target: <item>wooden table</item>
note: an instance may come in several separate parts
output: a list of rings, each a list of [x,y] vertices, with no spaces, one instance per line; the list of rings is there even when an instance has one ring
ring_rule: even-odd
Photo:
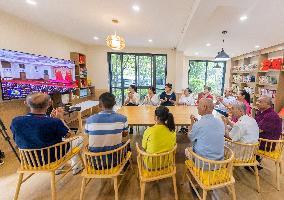
[[[77,111],[78,125],[79,123],[78,128],[78,132],[81,133],[82,133],[83,129],[82,112],[86,110],[89,110],[91,115],[93,110],[93,108],[99,104],[99,101],[95,101],[87,100],[89,101],[85,101],[72,106],[70,107],[81,107],[81,110],[79,111]]]
[[[129,125],[140,126],[144,126],[153,125],[155,124],[154,117],[154,112],[156,108],[155,106],[122,106],[117,112],[123,115],[127,116]],[[192,114],[196,116],[198,115],[197,107],[195,106],[170,106],[168,107],[170,111],[174,116],[175,124],[178,126],[187,126],[191,124],[190,115]]]

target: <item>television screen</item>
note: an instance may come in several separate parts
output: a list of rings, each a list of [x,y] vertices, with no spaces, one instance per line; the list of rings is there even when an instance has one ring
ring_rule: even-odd
[[[88,95],[88,90],[86,89],[80,89],[80,98],[85,97],[89,96]]]
[[[50,94],[57,92],[64,93],[71,91],[78,86],[75,81],[75,65],[72,61],[54,58],[14,51],[2,49],[0,49],[0,72],[1,80],[2,96],[3,100],[16,99],[25,97],[29,94],[33,92],[44,92]]]

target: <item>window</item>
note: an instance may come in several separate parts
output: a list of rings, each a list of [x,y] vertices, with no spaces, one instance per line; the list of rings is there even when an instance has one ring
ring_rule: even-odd
[[[116,97],[117,104],[123,104],[126,96],[128,87],[132,84],[136,85],[138,89],[138,93],[140,94],[141,101],[147,95],[147,91],[149,86],[155,86],[157,90],[157,94],[164,90],[166,80],[167,64],[167,55],[161,54],[124,53],[117,53],[109,52],[108,54],[109,74],[110,90]]]
[[[224,90],[224,84],[226,68],[226,62],[219,62],[204,60],[190,60],[189,63],[189,69],[188,73],[189,87],[195,93],[199,93],[203,91],[203,87],[206,85],[211,87],[212,89],[212,93],[215,95],[222,95]]]

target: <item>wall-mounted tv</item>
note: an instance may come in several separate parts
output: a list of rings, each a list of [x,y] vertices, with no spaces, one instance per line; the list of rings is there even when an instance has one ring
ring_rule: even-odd
[[[60,93],[65,93],[71,91],[78,86],[75,81],[75,65],[73,61],[43,56],[8,50],[0,49],[0,71],[2,94],[2,99],[6,100],[22,98],[33,92],[44,92],[50,94],[59,92]]]

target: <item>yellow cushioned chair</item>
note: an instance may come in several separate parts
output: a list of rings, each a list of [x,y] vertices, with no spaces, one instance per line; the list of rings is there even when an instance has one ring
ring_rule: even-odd
[[[120,180],[120,183],[118,183],[118,175],[125,175],[122,172],[127,162],[129,161],[129,165],[125,171],[130,167],[132,168],[131,156],[131,152],[127,150],[127,147],[130,143],[130,139],[122,146],[114,150],[103,152],[98,152],[98,153],[86,151],[83,152],[83,159],[86,167],[85,168],[81,175],[83,177],[82,181],[80,199],[81,200],[84,198],[84,194],[85,188],[89,182],[93,179],[103,179],[108,178],[113,179],[114,183],[115,196],[115,200],[118,200],[118,189],[123,179]]]
[[[38,149],[19,149],[20,158],[21,162],[20,168],[18,170],[19,176],[15,195],[14,200],[17,200],[20,191],[21,185],[33,175],[36,173],[50,173],[51,179],[51,186],[52,200],[56,200],[56,189],[55,184],[67,174],[71,170],[73,166],[66,170],[59,179],[55,182],[55,171],[59,169],[74,156],[78,155],[83,165],[83,161],[81,155],[81,148],[79,147],[72,148],[72,142],[78,138],[78,137],[73,137],[55,145],[49,147]],[[23,180],[24,173],[32,173],[24,179]],[[53,156],[50,155],[54,154],[54,158],[52,159]]]
[[[246,144],[238,142],[233,142],[233,141],[226,138],[225,139],[225,145],[231,149],[234,153],[235,156],[233,161],[233,165],[234,167],[243,166],[253,167],[254,169],[254,173],[256,177],[257,191],[260,192],[259,175],[257,165],[259,164],[257,160],[256,159],[256,154],[258,150],[259,146],[259,144],[258,142],[254,144]]]
[[[262,150],[259,149],[256,154],[263,158],[265,158],[274,162],[275,162],[276,172],[276,178],[277,186],[277,190],[280,190],[280,174],[282,173],[281,171],[282,159],[282,155],[284,144],[284,140],[271,140],[260,138],[259,141],[262,146],[264,146],[264,149]]]
[[[176,150],[177,146],[176,146],[171,150],[167,152],[156,154],[149,154],[145,152],[140,149],[138,143],[136,143],[136,147],[138,155],[137,156],[137,162],[138,166],[140,183],[141,191],[141,200],[144,200],[145,192],[145,187],[147,182],[150,182],[171,177],[173,179],[173,183],[175,195],[175,199],[177,200],[178,198],[176,182],[176,169],[175,158]]]
[[[185,169],[183,179],[183,183],[187,177],[192,187],[196,193],[199,199],[206,200],[207,195],[207,191],[212,190],[223,187],[227,187],[232,194],[233,199],[235,200],[236,198],[235,190],[234,186],[235,180],[232,174],[232,170],[234,155],[233,151],[227,147],[225,147],[224,154],[224,160],[221,161],[209,160],[200,156],[193,152],[192,148],[186,148],[188,155],[191,159],[185,161]],[[199,194],[193,181],[193,178],[202,189],[203,193],[202,198],[200,194]]]

